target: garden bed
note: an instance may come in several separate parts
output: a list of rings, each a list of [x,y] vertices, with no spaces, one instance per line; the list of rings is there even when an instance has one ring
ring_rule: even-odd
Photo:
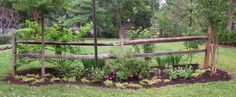
[[[231,76],[226,72],[222,70],[218,69],[216,74],[215,75],[211,75],[211,72],[209,71],[204,72],[204,73],[197,77],[193,77],[189,79],[184,79],[178,78],[174,80],[167,80],[166,77],[168,77],[164,74],[160,76],[156,76],[156,78],[160,81],[158,82],[150,85],[146,84],[140,84],[140,81],[139,81],[135,79],[131,79],[124,81],[120,83],[114,83],[111,85],[107,85],[103,82],[95,82],[77,81],[74,79],[57,79],[61,76],[60,75],[59,71],[56,70],[51,68],[46,68],[46,71],[47,75],[43,81],[39,79],[40,80],[34,82],[33,84],[31,80],[30,82],[30,78],[23,80],[16,77],[10,76],[8,76],[1,80],[3,81],[14,84],[22,85],[39,86],[43,86],[51,84],[71,84],[84,85],[100,87],[113,88],[115,88],[115,85],[124,85],[122,84],[131,85],[128,83],[132,83],[130,88],[131,89],[135,89],[143,87],[145,88],[158,87],[163,87],[168,85],[183,84],[188,84],[201,83],[219,81],[227,81],[231,79]],[[21,71],[17,73],[18,77],[21,76],[37,76],[41,74],[40,69],[29,69],[31,70],[27,70]],[[125,88],[121,86],[117,88]],[[52,79],[54,80],[52,83]]]

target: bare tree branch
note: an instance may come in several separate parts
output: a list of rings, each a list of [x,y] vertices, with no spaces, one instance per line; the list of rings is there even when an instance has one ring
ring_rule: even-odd
[[[3,34],[7,33],[10,28],[17,28],[17,22],[19,18],[19,17],[18,13],[15,12],[11,9],[9,9],[5,7],[0,7],[0,33],[4,33]]]

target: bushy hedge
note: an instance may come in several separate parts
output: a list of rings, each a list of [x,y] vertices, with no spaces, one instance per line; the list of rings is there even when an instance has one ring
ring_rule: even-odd
[[[12,38],[10,35],[0,35],[0,45],[9,44]]]
[[[231,45],[236,44],[236,31],[231,31],[233,32],[222,32],[218,33],[218,40],[220,44],[229,45]]]

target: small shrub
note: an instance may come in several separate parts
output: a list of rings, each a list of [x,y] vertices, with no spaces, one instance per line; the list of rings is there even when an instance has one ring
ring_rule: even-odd
[[[181,68],[176,71],[179,73],[177,73],[180,78],[187,79],[191,77],[193,72],[191,68]]]
[[[89,69],[87,73],[89,73],[89,78],[94,82],[101,82],[104,80],[102,79],[106,79],[103,77],[110,74],[110,68],[108,66],[104,66],[102,69],[98,68],[93,68]]]
[[[127,80],[128,78],[132,78],[136,77],[140,79],[146,78],[150,76],[149,74],[149,70],[148,63],[142,60],[138,59],[131,58],[127,58],[125,59],[119,60],[121,59],[116,60],[113,64],[117,64],[118,68],[117,66],[117,70],[116,74],[117,80]]]
[[[156,60],[158,64],[158,66],[163,68],[172,67],[175,65],[179,65],[182,59],[182,55],[174,55],[176,56],[172,56],[160,57],[156,57]]]
[[[191,67],[187,68],[182,68],[172,69],[168,69],[167,72],[168,75],[170,80],[173,80],[179,78],[187,79],[192,77],[193,71],[191,68]]]
[[[231,32],[219,32],[217,36],[218,36],[218,41],[220,44],[229,45],[233,45],[234,44],[235,46],[236,42],[236,30],[235,30]]]
[[[162,67],[162,68],[166,67],[166,61],[165,57],[157,57],[155,58],[158,64],[158,67]]]
[[[187,50],[195,50],[199,49],[199,48],[202,43],[202,41],[197,40],[195,41],[186,41],[185,40],[184,45]],[[189,63],[192,64],[192,60],[195,54],[196,53],[191,53],[189,54],[188,55]]]
[[[11,42],[12,36],[8,35],[0,35],[0,45],[10,44],[9,43]]]
[[[178,79],[177,78],[178,76],[177,72],[172,69],[169,69],[167,72],[168,75],[170,80]]]
[[[144,29],[132,30],[130,31],[128,36],[130,40],[139,39],[144,39],[155,38],[157,37],[156,33],[155,28],[151,27],[150,28]],[[154,52],[155,47],[154,44],[150,43],[147,43],[142,45],[143,53],[150,53]],[[141,51],[141,49],[139,45],[133,45],[134,49],[135,47],[136,52],[140,53]],[[147,61],[150,61],[151,59],[151,57],[145,57],[146,62]]]
[[[58,65],[56,69],[59,71],[62,76],[62,78],[68,78],[66,79],[76,77],[79,78],[77,79],[81,78],[84,72],[84,68],[82,64],[78,64],[74,66],[67,65],[61,64],[59,65]],[[65,62],[67,62],[66,60]]]
[[[95,64],[95,60],[93,59],[82,59],[81,61],[84,65],[84,67],[85,69],[96,68]],[[105,64],[105,60],[98,60],[98,64],[100,68],[103,68]]]

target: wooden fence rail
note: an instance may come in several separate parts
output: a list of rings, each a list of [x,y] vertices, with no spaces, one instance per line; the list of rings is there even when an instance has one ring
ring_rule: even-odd
[[[16,34],[13,34],[12,49],[13,56],[12,58],[13,64],[12,73],[13,77],[16,73],[16,62],[17,58],[38,58],[42,59],[42,55],[45,58],[58,58],[77,59],[94,59],[94,56],[96,55],[50,55],[52,54],[46,55],[45,53],[39,54],[17,54],[17,44],[35,44],[40,45],[44,44],[51,45],[77,45],[90,46],[94,46],[94,43],[92,42],[64,42],[52,41],[48,41],[24,40],[16,40]],[[208,67],[208,63],[206,63],[205,61],[207,61],[208,62],[209,58],[209,45],[208,47],[209,39],[209,35],[207,36],[191,36],[181,37],[161,38],[145,39],[131,40],[124,42],[124,45],[132,45],[150,43],[160,43],[173,42],[186,41],[201,40],[205,40],[207,44],[206,49],[200,50],[181,51],[169,52],[158,52],[150,53],[138,54],[130,55],[130,57],[148,57],[159,56],[170,55],[183,54],[196,53],[200,53],[205,52],[205,59],[204,63],[204,67]],[[97,42],[98,46],[121,46],[121,42]],[[99,54],[98,57],[98,59],[111,59],[115,58],[115,56],[110,54]],[[44,48],[46,47],[42,46],[41,50],[46,49]],[[46,71],[42,71],[42,76],[45,72]],[[44,62],[40,62],[43,64],[44,64]],[[44,69],[44,68],[46,67],[40,67]]]
[[[137,44],[154,43],[159,43],[172,42],[187,41],[200,40],[204,40],[208,38],[205,36],[188,36],[186,37],[181,37],[165,38],[161,38],[145,39],[131,40],[124,42],[124,45],[132,45]],[[66,42],[50,41],[45,41],[45,44],[54,45],[79,45],[90,46],[94,46],[94,43],[92,42]],[[16,43],[29,44],[42,44],[42,41],[30,40],[17,40]],[[122,44],[119,42],[98,42],[98,46],[119,46]]]
[[[133,58],[140,57],[146,57],[161,56],[169,55],[184,54],[197,53],[201,53],[207,51],[205,50],[191,50],[189,51],[184,51],[168,52],[158,52],[152,53],[138,54],[130,55],[130,57],[135,57]],[[94,59],[94,55],[45,55],[45,58],[59,58],[74,59]],[[16,57],[21,58],[41,58],[41,54],[16,54]],[[110,54],[98,54],[98,59],[114,59],[115,57],[114,55]]]

